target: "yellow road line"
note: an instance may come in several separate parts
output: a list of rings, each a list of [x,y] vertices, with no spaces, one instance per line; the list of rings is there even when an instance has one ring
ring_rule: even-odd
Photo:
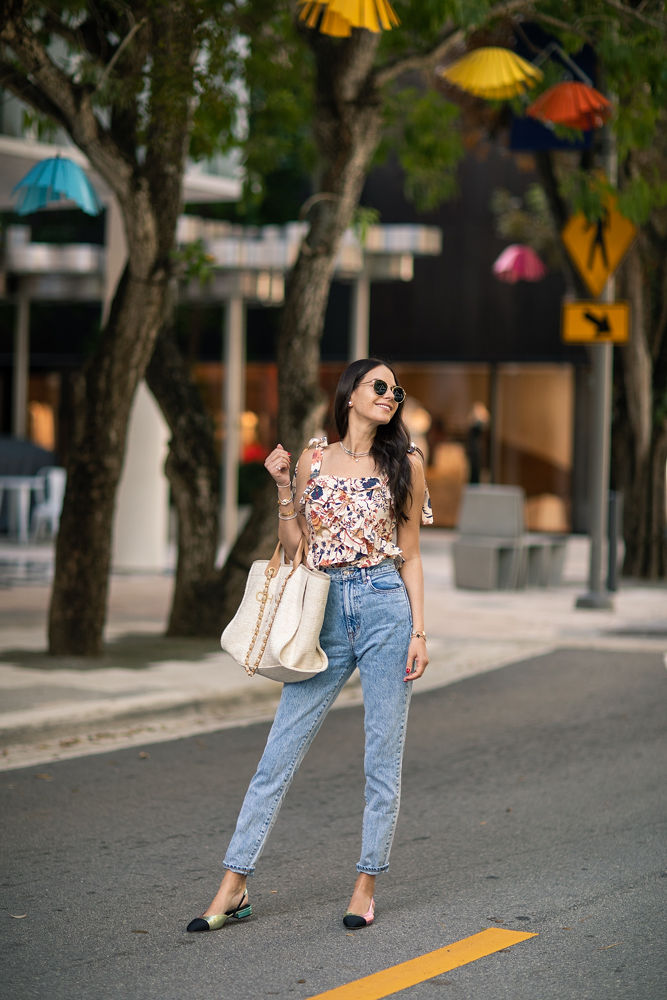
[[[489,928],[481,932],[442,948],[309,998],[307,1000],[378,1000],[441,974],[477,960],[537,935],[533,933],[520,932],[496,928]]]

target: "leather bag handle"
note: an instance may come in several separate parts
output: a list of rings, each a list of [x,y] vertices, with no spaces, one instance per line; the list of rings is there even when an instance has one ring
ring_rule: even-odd
[[[284,555],[284,549],[283,544],[279,541],[265,570],[265,575],[270,579],[277,575],[280,566]],[[305,538],[302,534],[292,562],[292,573],[302,562],[305,563]]]

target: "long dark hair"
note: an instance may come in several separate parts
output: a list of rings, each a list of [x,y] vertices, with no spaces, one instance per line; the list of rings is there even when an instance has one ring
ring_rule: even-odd
[[[399,523],[408,520],[406,511],[411,501],[411,489],[412,471],[408,454],[411,444],[409,433],[402,419],[403,402],[401,402],[388,424],[377,427],[370,453],[378,468],[387,476],[392,497],[395,515]],[[384,361],[372,358],[353,361],[340,376],[334,399],[334,414],[336,426],[341,440],[345,437],[348,429],[349,415],[349,401],[352,393],[369,371],[381,366],[389,368],[396,384],[397,377],[392,367]]]

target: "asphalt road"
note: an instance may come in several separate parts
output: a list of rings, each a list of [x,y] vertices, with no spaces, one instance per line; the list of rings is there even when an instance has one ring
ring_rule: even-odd
[[[348,900],[357,857],[362,796],[360,708],[332,712],[298,775],[250,887],[254,917],[211,934],[187,935],[184,925],[207,904],[243,793],[268,732],[264,724],[5,773],[0,776],[2,819],[1,997],[175,1000],[193,997],[230,1000],[301,1000],[492,927],[529,931],[539,936],[404,990],[400,997],[529,1000],[662,1000],[667,994],[664,905],[665,872],[665,665],[658,654],[560,651],[414,697],[406,752],[402,809],[389,873],[378,880],[376,923],[360,933],[345,932],[340,919]]]

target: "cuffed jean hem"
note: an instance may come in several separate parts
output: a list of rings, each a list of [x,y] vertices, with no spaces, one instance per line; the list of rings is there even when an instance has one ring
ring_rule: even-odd
[[[225,869],[241,875],[251,876],[254,875],[255,867],[251,868],[232,865],[234,864],[229,864],[223,861],[223,866]]]
[[[388,870],[390,864],[386,864],[378,868],[367,867],[357,864],[356,869],[358,873],[363,873],[371,875],[375,875],[380,874]]]

